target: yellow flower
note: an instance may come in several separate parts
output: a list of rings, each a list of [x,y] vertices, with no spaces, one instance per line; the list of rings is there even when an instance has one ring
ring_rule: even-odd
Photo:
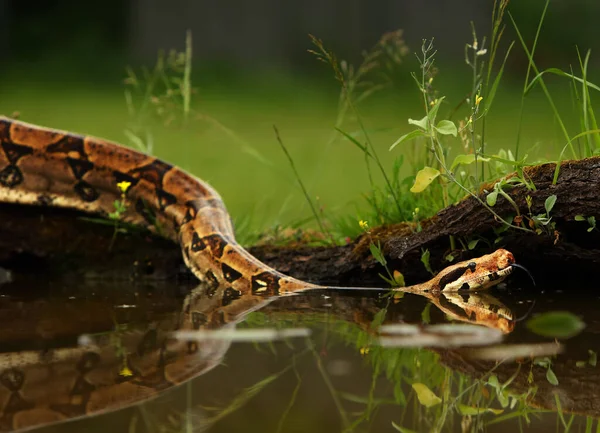
[[[119,373],[120,376],[125,377],[129,377],[133,376],[133,372],[125,365],[126,366],[123,366]]]
[[[119,190],[123,193],[124,193],[128,190],[131,185],[131,182],[125,181],[123,181],[116,184]]]
[[[359,227],[360,225],[361,229],[366,230],[369,228],[368,222],[365,220],[360,220],[359,223]]]
[[[367,347],[364,347],[360,348],[360,354],[364,356],[365,355],[369,353],[370,349]]]
[[[482,101],[483,97],[478,94],[476,97],[476,101],[475,102],[476,106],[479,106],[480,102]]]

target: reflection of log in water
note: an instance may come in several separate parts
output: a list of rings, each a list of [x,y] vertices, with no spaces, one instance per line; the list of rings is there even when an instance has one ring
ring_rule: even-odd
[[[514,348],[500,346],[498,352],[505,348],[504,355],[499,355],[498,361],[506,356],[509,360],[504,362],[486,361],[475,359],[481,352],[469,348],[453,349],[433,349],[440,355],[442,363],[455,371],[466,374],[473,378],[488,378],[491,371],[497,376],[500,383],[505,383],[517,372],[507,391],[517,394],[523,394],[533,387],[537,388],[535,393],[530,394],[527,401],[530,406],[553,410],[557,410],[556,397],[560,398],[561,409],[566,412],[582,414],[600,418],[600,371],[595,359],[598,352],[600,333],[600,319],[597,312],[600,307],[600,299],[583,291],[576,291],[575,283],[559,293],[547,292],[542,296],[537,297],[534,312],[539,313],[560,309],[577,313],[586,325],[585,329],[575,337],[565,340],[544,339],[527,331],[523,322],[519,323],[514,333],[508,336],[507,343],[519,344],[521,349],[525,349],[523,356],[514,360]],[[544,341],[545,348],[562,352],[555,356],[549,356],[551,368],[559,384],[553,385],[548,381],[546,366],[535,363],[531,356],[541,346],[539,341]],[[514,312],[518,317],[527,312],[527,308],[520,303],[521,309]]]
[[[179,248],[168,241],[145,235],[118,234],[114,247],[110,248],[114,227],[80,220],[81,214],[67,210],[8,205],[0,207],[0,265],[17,273],[36,265],[39,274],[59,273],[76,277],[98,277],[167,279],[191,275],[183,266]],[[504,232],[502,245],[514,253],[518,262],[531,268],[538,279],[567,277],[571,278],[574,272],[584,275],[600,263],[600,250],[596,248],[600,239],[600,231],[588,232],[588,223],[575,221],[575,215],[593,216],[600,215],[600,201],[596,198],[600,185],[600,157],[563,163],[557,185],[551,185],[555,164],[545,164],[524,169],[524,176],[537,187],[533,192],[520,185],[508,191],[524,215],[528,214],[525,198],[530,195],[534,201],[531,210],[534,215],[545,213],[544,200],[554,193],[558,198],[551,214],[557,232],[550,235],[538,235],[515,231]],[[482,237],[492,242],[497,238],[491,229],[499,226],[491,214],[472,198],[468,198],[455,205],[443,210],[431,219],[422,222],[423,231],[415,234],[408,224],[400,224],[372,229],[371,235],[380,241],[392,268],[405,273],[408,285],[426,280],[429,276],[420,262],[422,247],[431,251],[431,265],[438,270],[448,265],[442,260],[448,252],[448,235],[464,238]],[[352,244],[337,247],[273,246],[258,246],[249,250],[257,257],[275,268],[304,280],[332,285],[381,285],[380,268],[370,255],[367,237],[362,237]],[[500,196],[494,210],[504,218],[515,214],[514,208]],[[542,271],[553,268],[552,275]]]
[[[509,362],[498,364],[496,362],[475,360],[465,355],[465,351],[459,349],[455,350],[437,350],[443,364],[456,371],[474,378],[488,377],[492,370],[501,384],[507,382],[514,374],[519,372],[509,386],[508,391],[517,394],[524,394],[533,387],[538,388],[529,395],[527,402],[530,406],[557,411],[556,397],[560,399],[561,409],[565,412],[582,414],[596,418],[600,417],[600,374],[598,367],[587,364],[579,368],[572,356],[560,355],[552,359],[551,367],[559,381],[559,385],[551,385],[546,376],[547,370],[544,366],[533,365],[529,358],[519,363],[515,362]]]

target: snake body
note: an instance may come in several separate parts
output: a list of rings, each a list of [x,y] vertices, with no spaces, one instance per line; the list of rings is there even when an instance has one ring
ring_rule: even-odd
[[[221,197],[211,186],[178,168],[160,160],[103,140],[39,127],[0,117],[0,201],[72,208],[105,217],[114,211],[114,203],[123,194],[117,185],[124,181],[129,185],[125,192],[129,205],[121,217],[123,221],[157,230],[180,244],[185,262],[195,275],[213,290],[222,284],[230,287],[225,296],[233,299],[246,292],[273,294],[283,294],[315,286],[284,275],[262,263],[244,250],[235,240],[231,221]]]
[[[0,202],[71,208],[106,218],[115,211],[115,201],[125,199],[126,207],[118,216],[123,221],[148,228],[179,243],[185,263],[203,284],[186,296],[180,315],[166,326],[168,333],[157,328],[129,334],[120,343],[126,348],[117,352],[134,354],[126,359],[116,355],[114,345],[106,343],[86,348],[67,348],[63,351],[44,352],[28,351],[0,354],[0,432],[26,428],[33,413],[37,417],[34,426],[124,407],[207,371],[220,363],[228,345],[212,345],[178,341],[168,336],[171,330],[213,329],[233,326],[247,313],[263,307],[277,297],[305,290],[324,288],[283,274],[256,259],[236,242],[230,217],[219,194],[207,183],[161,160],[101,139],[55,130],[0,117]],[[484,324],[510,333],[512,318],[503,308],[467,303],[466,299],[478,300],[477,295],[461,295],[454,303],[452,293],[489,287],[501,281],[511,273],[514,257],[510,252],[500,249],[490,254],[449,266],[429,281],[402,290],[426,296],[442,309],[459,320]],[[121,375],[123,366],[130,366],[131,375]],[[209,353],[200,359],[198,353]]]

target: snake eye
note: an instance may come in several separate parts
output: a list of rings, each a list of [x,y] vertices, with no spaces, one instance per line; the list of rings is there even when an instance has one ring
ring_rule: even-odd
[[[469,262],[467,265],[467,266],[471,272],[475,272],[476,268],[476,262]]]

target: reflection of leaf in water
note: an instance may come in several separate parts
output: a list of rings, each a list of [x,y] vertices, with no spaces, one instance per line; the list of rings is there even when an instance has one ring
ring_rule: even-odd
[[[208,421],[207,424],[212,424],[234,412],[243,406],[261,391],[268,385],[279,377],[281,373],[277,373],[267,377],[245,389],[237,396],[233,400],[229,405],[224,408]]]
[[[289,403],[284,411],[281,416],[278,424],[277,433],[283,432],[283,428],[288,416],[296,401],[298,393],[300,389],[302,382],[301,377],[297,369],[296,362],[296,358],[292,358],[293,371],[297,382],[295,387],[292,393]]]
[[[504,411],[503,409],[499,409],[479,407],[474,407],[462,404],[457,404],[457,408],[462,415],[472,415],[470,416],[479,415],[488,412],[492,413],[496,415],[502,414]]]
[[[394,396],[396,403],[397,403],[403,406],[406,405],[406,398],[402,389],[402,383],[399,381],[395,383],[393,393],[394,391]]]
[[[556,311],[552,312],[544,313],[527,321],[526,325],[529,330],[541,336],[555,338],[570,338],[580,333],[585,328],[585,324],[578,316],[566,311]]]
[[[422,383],[413,383],[412,387],[417,394],[418,399],[421,404],[429,408],[441,403],[442,401],[440,397],[439,397],[424,384]]]
[[[546,376],[546,378],[551,385],[557,386],[559,383],[557,378],[555,374],[552,369],[548,365]]]
[[[417,433],[415,432],[417,431],[402,427],[398,425],[392,421],[392,425],[394,429],[402,433]]]
[[[421,314],[421,318],[423,323],[428,324],[430,323],[431,319],[430,317],[431,303],[427,303]]]

